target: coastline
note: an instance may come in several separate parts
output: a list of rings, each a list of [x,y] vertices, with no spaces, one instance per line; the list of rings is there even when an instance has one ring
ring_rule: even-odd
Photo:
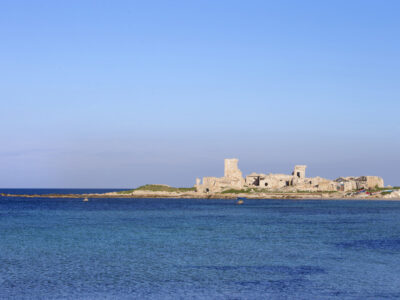
[[[243,198],[251,200],[333,200],[345,200],[384,201],[400,201],[399,197],[392,198],[388,198],[373,196],[368,196],[360,197],[340,195],[331,195],[324,193],[271,193],[249,194],[245,193],[235,194],[225,194],[221,193],[211,194],[205,194],[192,192],[188,193],[166,192],[146,192],[142,191],[129,194],[123,194],[115,192],[107,193],[81,194],[36,194],[32,195],[26,194],[8,194],[4,193],[0,194],[0,197],[39,198],[48,198],[52,199],[57,198],[68,198],[72,199],[87,198],[99,198],[132,199],[139,198],[144,199],[148,198],[150,199],[155,198],[188,199],[218,199],[235,200],[238,198]]]

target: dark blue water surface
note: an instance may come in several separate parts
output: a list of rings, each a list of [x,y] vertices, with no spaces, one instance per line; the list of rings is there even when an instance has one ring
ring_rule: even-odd
[[[360,201],[310,201],[272,200],[246,200],[242,206],[230,200],[168,199],[90,199],[89,203],[78,199],[10,198],[0,197],[0,298],[49,299],[123,299],[127,298],[152,299],[206,298],[221,299],[331,299],[400,298],[400,202]]]

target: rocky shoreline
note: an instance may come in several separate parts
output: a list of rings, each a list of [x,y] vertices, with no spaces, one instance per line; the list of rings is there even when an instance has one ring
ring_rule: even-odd
[[[118,192],[87,194],[36,194],[32,195],[26,194],[8,194],[4,193],[0,194],[0,197],[11,197],[34,198],[73,198],[77,199],[82,198],[124,198],[128,199],[141,198],[164,198],[187,199],[227,199],[234,200],[238,198],[255,199],[274,199],[297,200],[386,200],[400,201],[400,195],[392,195],[395,197],[388,197],[380,195],[372,195],[346,196],[345,194],[337,193],[304,193],[306,192],[298,193],[240,193],[236,194],[222,193],[208,194],[192,192],[186,192],[182,193],[176,192],[141,191],[135,191],[131,193],[123,194]]]

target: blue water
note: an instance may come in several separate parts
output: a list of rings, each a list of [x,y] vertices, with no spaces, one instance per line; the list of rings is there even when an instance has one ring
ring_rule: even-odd
[[[10,194],[17,195],[35,195],[58,194],[82,194],[99,193],[103,193],[119,191],[127,190],[129,189],[59,189],[55,188],[49,189],[28,189],[30,188],[22,189],[4,188],[0,188],[0,193]]]
[[[88,203],[78,199],[58,199],[10,198],[0,197],[0,298],[27,299],[192,299],[331,299],[400,298],[400,202],[358,201],[324,201],[248,200],[241,206],[230,200],[169,199],[91,199]]]

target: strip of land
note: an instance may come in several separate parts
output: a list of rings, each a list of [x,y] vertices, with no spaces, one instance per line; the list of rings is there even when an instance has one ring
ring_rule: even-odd
[[[246,189],[236,190],[232,189],[217,193],[202,193],[196,192],[195,188],[178,188],[165,185],[145,185],[138,188],[130,190],[105,193],[77,194],[44,194],[40,195],[16,194],[0,194],[0,196],[7,197],[42,198],[156,198],[209,199],[235,199],[239,198],[256,199],[310,199],[333,200],[400,200],[400,187],[383,188],[348,192],[321,192],[299,191],[292,192],[272,191],[268,191],[256,189]]]

